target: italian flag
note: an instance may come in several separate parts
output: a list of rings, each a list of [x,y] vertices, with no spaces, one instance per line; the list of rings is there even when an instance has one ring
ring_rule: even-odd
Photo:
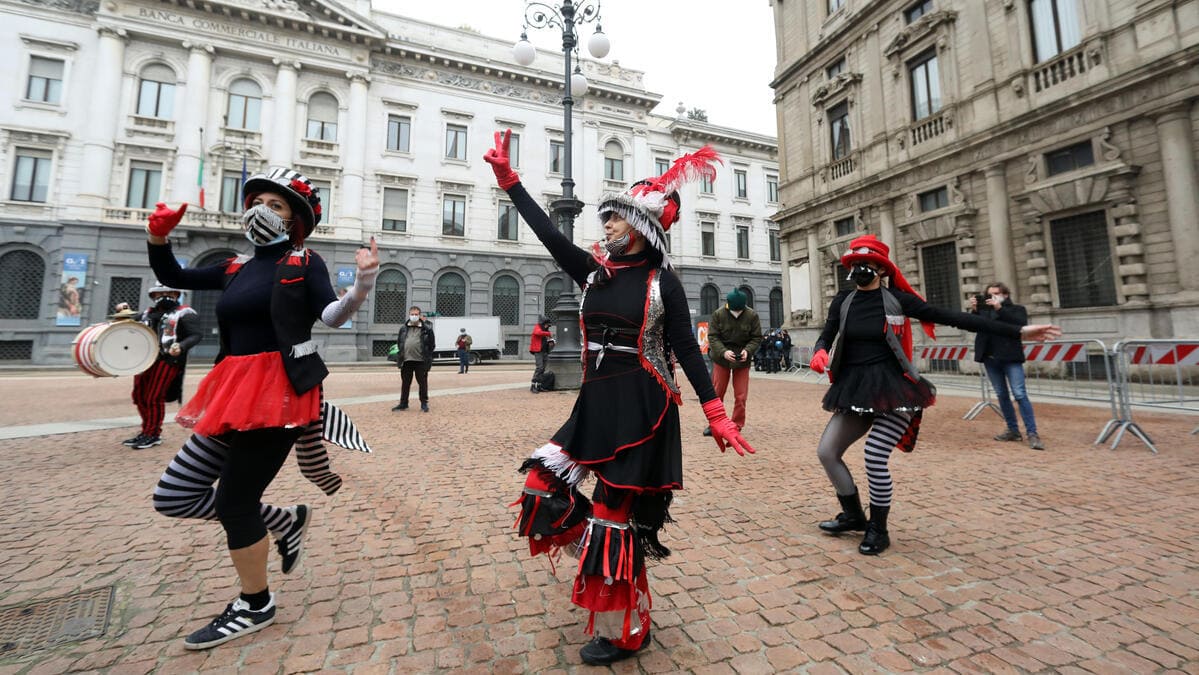
[[[199,188],[199,207],[204,210],[205,207],[205,192],[203,179],[204,171],[204,155],[202,147],[201,152],[197,179],[197,183]]]

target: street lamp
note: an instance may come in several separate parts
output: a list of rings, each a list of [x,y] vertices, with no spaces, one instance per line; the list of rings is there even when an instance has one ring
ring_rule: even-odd
[[[588,90],[588,82],[577,65],[572,69],[572,52],[576,57],[579,42],[576,26],[596,21],[596,31],[588,41],[588,51],[597,59],[608,55],[610,43],[600,24],[600,0],[563,1],[559,7],[542,2],[526,2],[525,19],[520,39],[514,46],[514,59],[521,66],[530,66],[536,58],[536,50],[526,37],[528,29],[556,28],[561,30],[564,65],[563,93],[564,125],[562,196],[550,204],[559,230],[572,242],[574,221],[582,211],[583,203],[575,197],[572,165],[573,145],[572,109],[575,97],[582,97]],[[555,316],[557,344],[549,356],[547,368],[554,373],[557,389],[574,389],[579,387],[581,379],[580,361],[582,345],[578,329],[579,304],[569,285],[551,311]]]

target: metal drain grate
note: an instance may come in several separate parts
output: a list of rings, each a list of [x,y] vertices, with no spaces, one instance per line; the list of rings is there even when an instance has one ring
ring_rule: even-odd
[[[52,599],[36,601],[22,605],[0,608],[0,657],[23,651],[41,649],[69,642],[79,641],[103,635],[107,629],[114,597],[114,587],[108,586],[101,588]]]

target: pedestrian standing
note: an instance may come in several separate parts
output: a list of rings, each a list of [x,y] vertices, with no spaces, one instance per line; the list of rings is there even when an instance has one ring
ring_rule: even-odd
[[[1014,398],[1024,421],[1029,447],[1034,450],[1044,450],[1043,442],[1039,436],[1034,412],[1026,390],[1024,367],[1025,355],[1020,339],[978,332],[975,339],[974,360],[983,364],[998,401],[1007,430],[995,436],[995,441],[1022,441],[1015,409],[1011,403]],[[1028,314],[1026,308],[1012,302],[1008,285],[996,281],[987,287],[985,295],[972,297],[969,302],[970,311],[984,317],[1017,326],[1028,325]]]
[[[708,336],[713,367],[713,381],[716,397],[722,401],[731,380],[734,393],[733,422],[739,429],[743,428],[746,420],[746,405],[748,396],[750,367],[763,340],[763,335],[759,315],[751,308],[747,307],[747,297],[739,290],[733,289],[726,297],[726,305],[716,310],[710,320]],[[711,427],[706,427],[702,433],[706,436],[711,436]]]
[[[552,324],[549,318],[542,316],[534,327],[530,343],[529,351],[534,356],[535,366],[530,391],[535,394],[541,391],[542,378],[544,374],[547,358],[554,341],[552,333],[549,329]]]
[[[456,340],[455,347],[460,369],[458,374],[465,374],[469,372],[470,358],[470,352],[473,342],[473,338],[467,333],[466,328],[460,328],[460,333]]]
[[[432,325],[425,319],[420,306],[412,306],[409,310],[407,322],[400,328],[397,339],[398,353],[397,366],[401,371],[401,394],[399,403],[391,409],[397,411],[408,410],[411,385],[415,376],[418,386],[418,395],[422,412],[429,412],[428,401],[428,374],[431,367],[435,348],[435,337]]]

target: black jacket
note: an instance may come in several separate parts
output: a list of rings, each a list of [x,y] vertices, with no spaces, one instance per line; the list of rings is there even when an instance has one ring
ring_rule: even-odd
[[[426,367],[431,366],[436,343],[433,328],[427,321],[422,321],[420,325],[423,361]],[[400,329],[398,334],[397,341],[398,352],[397,359],[397,367],[402,368],[404,361],[404,346],[410,326],[406,322]]]
[[[980,332],[975,336],[974,361],[982,363],[988,360],[1003,362],[1016,362],[1021,363],[1025,361],[1021,339]],[[1008,297],[997,311],[986,305],[981,306],[974,312],[982,317],[1022,327],[1028,324],[1028,315],[1025,307],[1013,303]]]

